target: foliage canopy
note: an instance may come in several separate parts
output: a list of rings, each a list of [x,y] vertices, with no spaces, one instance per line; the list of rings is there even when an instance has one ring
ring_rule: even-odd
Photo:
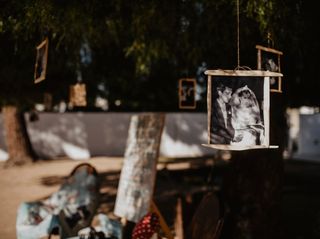
[[[205,110],[205,93],[206,81],[202,71],[206,69],[235,69],[237,62],[237,12],[236,1],[219,0],[217,1],[203,0],[149,1],[129,1],[115,0],[105,1],[93,0],[89,1],[35,0],[6,0],[0,2],[0,64],[0,104],[19,104],[27,107],[36,102],[41,102],[44,91],[53,94],[55,104],[62,100],[68,101],[68,86],[75,83],[80,79],[87,84],[89,106],[93,106],[95,98],[99,96],[107,98],[110,104],[110,110],[132,110],[136,111],[151,110],[175,111],[178,107],[178,79],[182,77],[195,77],[202,88],[202,98],[198,103],[198,110]],[[271,33],[272,39],[271,46],[284,52],[283,66],[285,95],[289,106],[306,105],[319,105],[318,89],[320,84],[316,79],[316,56],[319,52],[319,43],[313,36],[316,30],[312,27],[317,15],[311,4],[296,0],[292,1],[286,0],[245,0],[240,2],[240,47],[241,65],[249,66],[252,70],[256,68],[256,44],[267,45],[267,34]],[[47,35],[50,41],[47,79],[39,84],[33,85],[33,75],[35,56],[35,46]],[[121,100],[121,106],[113,105],[116,100]]]

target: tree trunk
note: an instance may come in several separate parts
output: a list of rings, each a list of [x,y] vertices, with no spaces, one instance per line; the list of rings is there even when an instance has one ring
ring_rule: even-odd
[[[229,211],[223,231],[222,238],[242,239],[246,238],[255,239],[255,238],[264,239],[271,238],[275,239],[283,237],[281,222],[281,211],[282,189],[284,170],[282,155],[286,132],[285,121],[283,107],[281,103],[281,95],[271,97],[271,101],[270,138],[271,143],[279,145],[279,149],[264,149],[233,152],[227,172],[224,178],[224,184],[222,188],[222,194],[227,205],[228,205]]]
[[[5,138],[7,149],[9,156],[6,166],[22,165],[31,162],[35,159],[34,155],[29,139],[26,129],[24,118],[22,113],[19,112],[17,106],[5,106],[2,108],[3,118],[4,124]]]
[[[280,231],[281,203],[283,168],[283,162],[278,152],[267,150],[255,150],[250,152],[234,153],[229,166],[229,170],[226,176],[224,193],[226,201],[230,211],[226,225],[229,235],[223,238],[237,238],[241,239],[250,238],[254,239],[257,238],[261,239],[268,238],[281,238]]]

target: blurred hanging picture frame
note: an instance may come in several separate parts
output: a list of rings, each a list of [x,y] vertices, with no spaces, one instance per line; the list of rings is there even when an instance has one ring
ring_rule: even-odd
[[[35,84],[40,82],[43,81],[46,77],[47,64],[48,54],[48,46],[49,42],[47,37],[46,39],[41,42],[36,48],[36,58],[34,76],[34,82]]]
[[[283,75],[280,73],[264,71],[249,71],[241,70],[237,71],[229,70],[209,70],[205,72],[208,77],[207,108],[208,106],[208,144],[203,144],[205,146],[217,149],[228,150],[242,150],[264,148],[277,148],[277,146],[270,146],[269,139],[269,129],[270,85],[270,77],[279,77]]]
[[[86,96],[86,85],[83,83],[78,83],[74,85],[71,85],[70,87],[69,96],[70,100],[69,101],[72,107],[84,107],[87,105]]]
[[[52,109],[52,94],[47,92],[45,92],[43,96],[43,102],[45,111],[51,111]]]
[[[283,52],[276,50],[272,48],[266,47],[260,45],[256,45],[257,53],[257,69],[260,70],[275,72],[281,73],[281,61],[280,59],[283,54]],[[282,93],[282,77],[270,77],[270,90],[271,92]]]
[[[179,109],[195,109],[196,107],[196,102],[195,98],[196,94],[196,80],[194,79],[185,78],[179,80]]]

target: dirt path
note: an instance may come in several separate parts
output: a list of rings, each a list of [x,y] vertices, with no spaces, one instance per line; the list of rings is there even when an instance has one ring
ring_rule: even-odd
[[[44,162],[38,162],[32,165],[28,165],[20,167],[10,168],[4,169],[2,161],[0,164],[0,215],[0,238],[7,239],[16,239],[16,227],[15,229],[17,211],[18,207],[22,202],[38,200],[48,196],[59,189],[61,183],[61,179],[69,175],[74,167],[83,162],[89,163],[95,167],[99,174],[103,174],[110,171],[120,171],[122,164],[122,158],[108,158],[103,157],[99,158],[93,158],[89,160],[85,160],[77,161],[69,159],[62,159]]]
[[[58,190],[64,178],[68,176],[77,165],[83,162],[90,163],[98,171],[101,182],[100,197],[101,195],[101,203],[98,211],[112,215],[116,196],[120,173],[123,161],[123,158],[111,158],[103,157],[99,158],[95,158],[85,161],[76,161],[69,159],[62,159],[37,163],[20,167],[3,169],[3,162],[0,162],[0,239],[16,239],[16,215],[18,207],[22,202],[38,200],[46,197]],[[300,238],[320,238],[320,164],[301,161],[285,161],[285,174],[283,192],[282,215],[285,238],[297,239]],[[174,216],[175,196],[184,191],[190,191],[191,181],[194,189],[200,190],[204,184],[204,181],[211,172],[209,161],[195,160],[193,163],[187,162],[168,164],[164,171],[164,164],[159,164],[155,192],[155,199],[168,222],[171,226]],[[214,169],[214,176],[217,180],[223,173],[223,167]],[[202,166],[207,165],[209,167],[203,167],[195,164],[195,162],[202,162]]]

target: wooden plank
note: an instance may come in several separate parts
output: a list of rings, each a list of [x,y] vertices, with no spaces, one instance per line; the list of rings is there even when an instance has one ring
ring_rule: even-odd
[[[182,203],[180,196],[177,201],[176,210],[176,215],[174,227],[175,227],[175,239],[184,239],[183,221],[183,217],[182,212],[183,214]]]
[[[282,77],[283,75],[282,73],[276,72],[267,71],[255,70],[226,70],[219,69],[215,70],[209,70],[205,71],[206,76],[207,75],[216,76],[236,76],[234,77],[241,76],[250,76],[273,77]]]
[[[167,224],[159,210],[153,200],[152,202],[151,200],[150,211],[156,213],[159,217],[160,226],[167,239],[174,239],[174,238]]]
[[[280,147],[276,145],[263,146],[263,145],[245,146],[232,146],[228,145],[210,144],[202,144],[202,146],[203,146],[215,149],[224,150],[230,150],[239,151],[251,149],[276,149]]]
[[[211,116],[212,100],[211,101],[212,93],[212,76],[210,75],[208,75],[207,93],[207,106],[208,110],[207,119],[208,124],[207,128],[208,134],[208,144],[210,144],[210,136],[211,120]]]
[[[161,113],[151,113],[147,114],[141,114],[132,116],[130,124],[124,162],[120,178],[114,212],[117,216],[126,218],[129,221],[138,222],[149,210],[153,194],[156,174],[156,167],[158,159],[160,142],[165,118],[165,114]]]
[[[265,51],[270,52],[276,54],[283,55],[283,52],[280,51],[272,48],[266,47],[260,45],[256,45],[256,49]]]
[[[264,91],[263,108],[264,119],[265,133],[265,140],[263,145],[265,145],[269,147],[270,143],[270,92],[270,78],[266,78],[269,80],[265,80],[263,89]]]
[[[257,69],[260,70],[261,70],[261,51],[262,50],[258,49],[257,54]]]

